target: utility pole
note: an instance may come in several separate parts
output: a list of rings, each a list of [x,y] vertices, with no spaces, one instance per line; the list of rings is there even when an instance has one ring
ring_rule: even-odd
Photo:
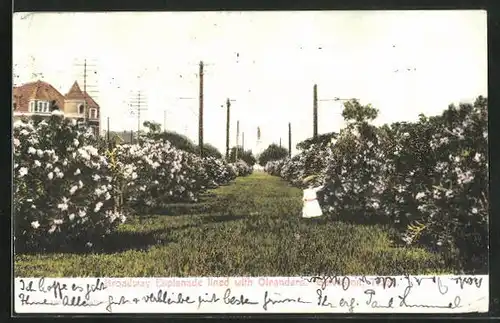
[[[242,132],[242,151],[244,152],[245,151],[244,148],[245,141],[244,132]]]
[[[132,99],[130,105],[132,109],[132,114],[136,113],[137,115],[137,144],[139,141],[139,136],[141,125],[141,121],[140,117],[141,115],[141,111],[147,110],[146,101],[143,95],[141,95],[141,91],[138,91],[136,97]]]
[[[318,107],[317,90],[317,86],[318,85],[314,84],[313,91],[313,138],[316,139],[318,134]]]
[[[227,112],[226,131],[226,160],[229,160],[229,141],[230,123],[230,108],[231,102],[230,104],[230,99],[228,98],[226,103],[227,107]]]
[[[237,126],[236,143],[235,159],[235,163],[238,159],[239,142],[239,120],[237,120]]]
[[[279,142],[279,147],[281,148],[282,147],[281,136]]]
[[[110,143],[110,119],[111,118],[107,117],[107,140],[109,146]]]
[[[288,146],[289,154],[289,158],[291,158],[291,146],[292,148],[291,141],[292,140],[291,133],[291,124],[289,121],[288,126]]]
[[[163,131],[166,132],[166,116],[167,112],[168,111],[164,110],[164,118],[163,127]]]
[[[230,139],[229,135],[230,131],[230,110],[231,102],[237,100],[231,100],[228,98],[227,97],[226,104],[227,113],[226,120],[226,161],[229,161],[229,157],[230,153],[229,148]]]
[[[203,157],[203,61],[200,61],[199,70],[199,78],[200,82],[199,89],[199,141],[200,157]]]
[[[78,63],[74,64],[79,67],[83,67],[83,92],[84,100],[83,104],[84,110],[84,125],[87,126],[88,124],[89,115],[88,110],[88,104],[89,92],[93,92],[92,93],[92,96],[96,97],[96,90],[91,90],[89,91],[88,88],[95,88],[95,85],[90,85],[88,81],[89,71],[89,69],[94,68],[95,68],[95,64],[91,64],[89,63],[87,58],[83,59],[83,64]],[[95,69],[93,74],[97,74],[97,70],[96,72]],[[100,127],[100,121],[99,123],[99,129]]]

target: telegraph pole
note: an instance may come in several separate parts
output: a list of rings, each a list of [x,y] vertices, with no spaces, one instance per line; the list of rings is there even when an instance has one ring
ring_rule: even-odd
[[[313,138],[316,139],[318,134],[318,107],[317,90],[317,86],[318,85],[314,84],[313,91]]]
[[[203,61],[200,61],[199,70],[200,87],[199,92],[199,141],[200,157],[203,157]]]
[[[244,152],[245,151],[244,148],[245,141],[244,132],[242,132],[242,151]]]
[[[84,110],[84,125],[87,126],[89,117],[88,114],[88,96],[89,96],[88,92],[92,92],[94,97],[95,97],[96,90],[90,90],[92,91],[86,90],[90,87],[95,89],[95,85],[89,85],[88,79],[89,73],[89,69],[91,68],[95,68],[95,64],[89,64],[87,57],[83,60],[83,64],[75,64],[76,66],[83,67],[83,90],[84,100],[83,104]],[[94,70],[94,74],[97,74],[97,71]],[[99,129],[100,127],[100,121],[99,123]]]
[[[226,160],[229,160],[229,141],[230,123],[230,108],[231,102],[230,104],[230,99],[228,97],[226,104],[227,108],[227,112],[226,131]]]
[[[110,119],[111,118],[107,117],[107,140],[109,146],[110,138]]]
[[[235,159],[235,163],[236,162],[238,158],[239,142],[239,120],[237,120],[237,126],[236,143]]]
[[[282,147],[281,136],[279,142],[279,147],[281,148]]]
[[[163,127],[163,131],[166,132],[166,116],[167,112],[168,111],[164,110],[164,118]]]
[[[291,142],[292,138],[291,137],[291,124],[289,121],[288,126],[288,142],[289,158],[291,158],[291,146],[292,148]]]
[[[230,131],[230,111],[231,101],[237,101],[235,100],[231,100],[228,98],[227,97],[226,104],[227,113],[226,122],[226,161],[229,161],[229,157],[230,153],[229,148],[230,139],[229,135]]]
[[[147,109],[146,105],[146,101],[143,95],[141,97],[141,91],[138,91],[136,97],[132,99],[130,105],[132,109],[132,113],[136,113],[137,115],[137,144],[139,141],[140,125],[140,119],[141,111],[143,111]]]

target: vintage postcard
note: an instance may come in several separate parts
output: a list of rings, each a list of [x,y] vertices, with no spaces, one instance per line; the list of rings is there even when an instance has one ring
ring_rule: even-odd
[[[488,120],[486,11],[451,11],[397,11],[211,12],[15,13],[13,19],[13,180],[14,314],[33,313],[403,313],[460,313],[489,311],[488,246]]]

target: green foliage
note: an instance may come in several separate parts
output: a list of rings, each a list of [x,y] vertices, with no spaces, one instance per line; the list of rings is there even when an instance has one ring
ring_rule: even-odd
[[[198,154],[199,152],[196,145],[187,137],[183,135],[179,134],[175,132],[167,131],[168,132],[154,133],[147,136],[150,138],[156,140],[161,140],[170,141],[171,145],[178,149],[191,153]]]
[[[326,146],[328,145],[334,140],[338,137],[338,134],[334,132],[330,132],[330,133],[321,134],[319,135],[315,138],[309,138],[301,142],[296,145],[296,148],[300,150],[306,150],[310,148],[314,145]]]
[[[252,166],[256,163],[256,159],[253,155],[252,151],[251,150],[243,151],[242,147],[232,147],[230,150],[230,155],[229,160],[233,161],[236,160],[236,151],[238,151],[238,159],[243,160],[247,165]]]
[[[159,123],[151,121],[144,121],[143,124],[143,126],[147,128],[149,134],[157,134],[161,132],[161,126]]]
[[[374,108],[369,104],[364,106],[360,104],[358,100],[350,100],[344,103],[344,108],[342,113],[343,119],[349,123],[361,124],[362,123],[367,123],[376,119],[378,115],[378,110]]]
[[[223,158],[222,157],[222,155],[220,151],[214,146],[210,144],[204,143],[203,148],[203,156],[206,157],[211,157],[219,159]],[[197,149],[199,149],[198,147],[197,145]]]
[[[259,163],[261,166],[265,166],[268,162],[285,158],[288,156],[288,150],[275,144],[271,144],[261,153],[258,159],[259,159]]]

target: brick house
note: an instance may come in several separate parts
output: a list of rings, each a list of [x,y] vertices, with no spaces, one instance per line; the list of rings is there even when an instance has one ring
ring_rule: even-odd
[[[50,116],[53,109],[58,109],[62,111],[66,118],[71,118],[81,122],[86,119],[90,127],[97,134],[99,134],[100,128],[100,107],[88,94],[81,90],[76,80],[66,95],[63,95],[49,83],[38,80],[38,81],[27,83],[13,88],[13,114],[14,120],[23,117],[30,117],[35,115],[43,117]]]

